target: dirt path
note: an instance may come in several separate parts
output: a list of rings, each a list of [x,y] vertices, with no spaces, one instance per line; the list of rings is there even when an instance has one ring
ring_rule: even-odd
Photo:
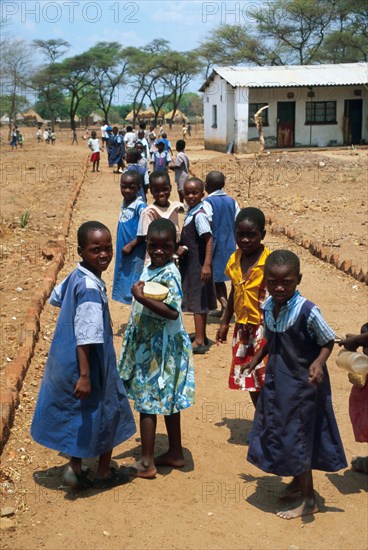
[[[114,550],[119,548],[218,549],[280,549],[357,550],[367,548],[367,478],[348,469],[336,474],[315,473],[315,484],[322,512],[314,517],[287,522],[276,517],[274,512],[278,507],[277,495],[286,480],[262,472],[246,462],[246,438],[253,416],[253,408],[247,393],[237,393],[226,389],[230,358],[230,343],[220,347],[212,346],[208,354],[196,357],[196,405],[183,414],[183,440],[186,451],[186,467],[180,471],[163,469],[155,480],[136,480],[128,485],[105,492],[90,491],[74,495],[62,487],[62,471],[67,458],[33,443],[28,434],[33,409],[58,311],[47,304],[42,315],[40,340],[23,388],[21,404],[10,439],[3,454],[3,468],[10,480],[2,480],[3,506],[15,506],[14,530],[2,533],[2,547],[20,550],[45,548],[49,550],[93,548]],[[367,317],[367,296],[366,287],[282,238],[268,234],[265,242],[272,248],[289,247],[301,256],[303,269],[302,293],[320,306],[325,317],[339,334],[357,330]],[[75,210],[70,238],[70,255],[59,277],[59,281],[75,267],[77,256],[73,253],[77,226],[88,219],[99,219],[115,231],[121,201],[117,177],[109,172],[104,161],[101,179],[88,174]],[[332,382],[334,407],[349,462],[353,454],[365,454],[367,450],[355,443],[348,415],[348,397],[350,389],[346,374],[335,367],[336,349],[329,363]],[[121,346],[122,329],[128,318],[129,308],[110,301],[117,353]],[[114,450],[113,457],[117,464],[132,461],[139,452],[139,434]],[[165,448],[166,438],[163,420],[158,420],[157,453]],[[113,271],[112,265],[104,278],[110,291]],[[186,314],[185,323],[188,330],[192,330],[192,317]],[[217,325],[210,323],[209,337],[214,339]],[[89,466],[95,469],[95,461],[89,461]]]

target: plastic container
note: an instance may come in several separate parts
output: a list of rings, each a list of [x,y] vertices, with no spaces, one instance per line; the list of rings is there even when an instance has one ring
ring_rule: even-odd
[[[161,301],[165,300],[169,291],[169,289],[163,285],[159,283],[153,281],[150,281],[146,282],[143,288],[143,294],[147,297],[153,299],[157,301]]]
[[[349,372],[353,372],[362,375],[366,375],[368,372],[368,357],[362,353],[358,352],[351,352],[347,350],[341,350],[336,359],[337,366]]]

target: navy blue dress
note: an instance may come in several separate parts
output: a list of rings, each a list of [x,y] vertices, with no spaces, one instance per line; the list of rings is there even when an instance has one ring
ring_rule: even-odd
[[[308,382],[309,367],[320,353],[320,347],[307,331],[307,321],[314,304],[306,300],[303,304],[295,322],[283,332],[267,331],[267,339],[269,351],[265,382],[257,404],[247,460],[266,472],[282,476],[298,476],[309,470],[314,469],[330,472],[337,471],[347,466],[346,460],[332,405],[330,382],[326,365],[323,370],[324,374],[323,383],[318,386]]]
[[[213,277],[216,284],[230,279],[224,273],[229,259],[236,249],[235,232],[235,217],[237,204],[234,199],[224,194],[225,195],[210,195],[203,200],[210,204],[213,210],[213,220],[212,224],[213,242],[213,263],[212,261]]]

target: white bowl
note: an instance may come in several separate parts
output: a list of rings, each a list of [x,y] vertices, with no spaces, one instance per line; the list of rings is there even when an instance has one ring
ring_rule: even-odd
[[[158,301],[162,301],[166,298],[169,291],[169,289],[165,286],[159,283],[153,281],[150,281],[146,282],[143,288],[143,292],[144,296],[152,299]]]

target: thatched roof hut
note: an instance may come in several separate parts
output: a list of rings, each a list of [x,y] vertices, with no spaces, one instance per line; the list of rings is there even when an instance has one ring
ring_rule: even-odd
[[[38,123],[43,123],[44,121],[42,117],[34,110],[32,109],[30,109],[23,113],[24,120],[27,121],[35,121]]]

